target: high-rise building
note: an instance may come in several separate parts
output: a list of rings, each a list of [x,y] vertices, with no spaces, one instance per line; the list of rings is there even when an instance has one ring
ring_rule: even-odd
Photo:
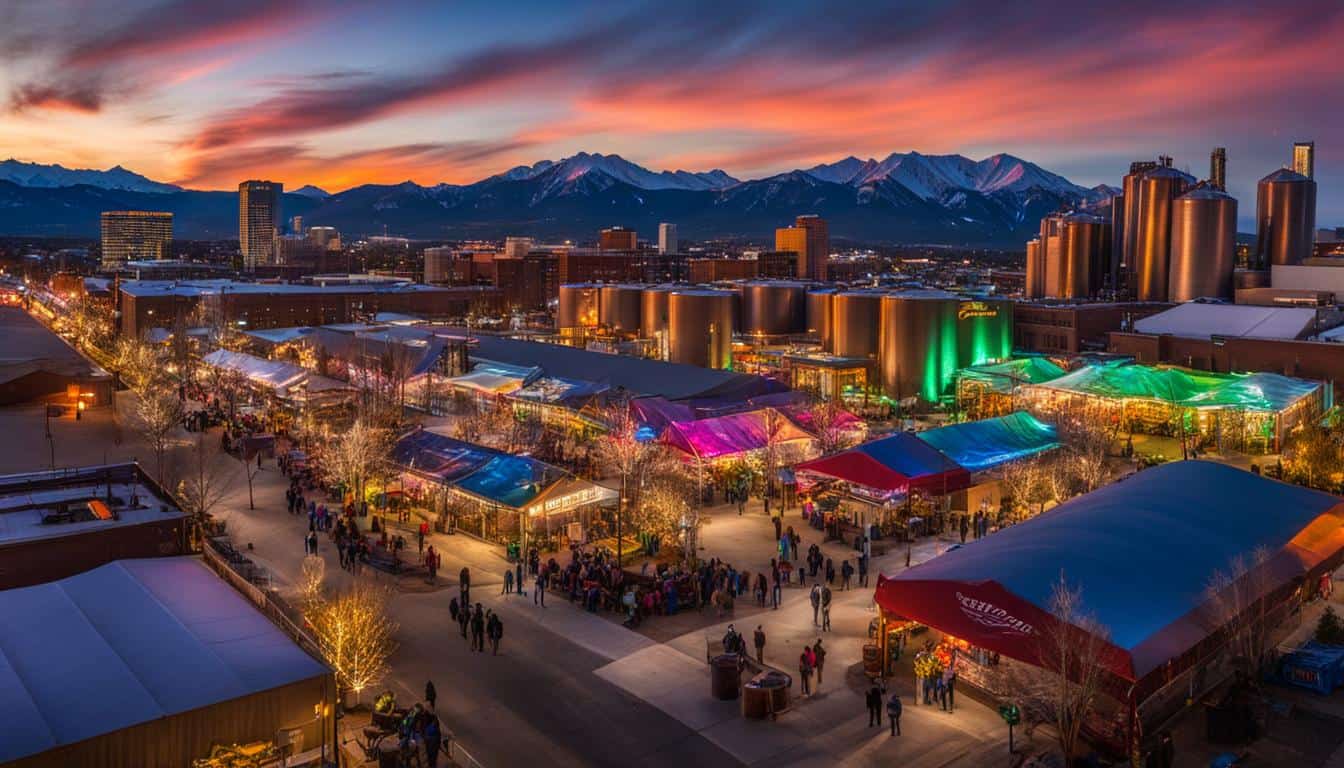
[[[660,254],[677,253],[679,248],[677,229],[676,224],[663,222],[659,224],[658,245],[658,250]]]
[[[525,258],[531,251],[533,246],[533,242],[532,238],[524,237],[507,237],[505,242],[503,254],[505,258]]]
[[[1314,179],[1314,141],[1307,142],[1295,142],[1293,148],[1293,171],[1309,179]]]
[[[1226,149],[1222,147],[1217,147],[1211,152],[1209,183],[1215,190],[1226,191],[1226,164],[1227,160]]]
[[[253,271],[257,265],[274,264],[276,257],[276,241],[280,220],[283,185],[277,182],[250,180],[239,184],[239,237],[243,266],[246,271]]]
[[[304,234],[303,223],[303,218],[301,215],[297,215],[290,218],[290,234],[302,236]]]
[[[821,281],[827,280],[827,265],[830,251],[828,228],[825,220],[815,215],[805,215],[797,217],[794,225],[776,229],[775,251],[790,251],[798,255],[797,272],[799,278]]]
[[[330,251],[335,251],[340,250],[341,246],[340,234],[335,228],[327,226],[315,226],[309,228],[307,234],[309,239],[313,241],[318,247]]]
[[[451,280],[453,269],[453,261],[455,257],[454,249],[443,246],[426,248],[424,252],[424,275],[423,282],[427,284],[447,283]]]
[[[606,251],[634,251],[637,246],[637,240],[636,231],[617,226],[601,230],[599,240],[599,250]]]
[[[130,260],[166,259],[170,257],[173,226],[173,214],[169,212],[135,211],[106,211],[101,214],[101,231],[102,265],[103,269],[118,269]]]

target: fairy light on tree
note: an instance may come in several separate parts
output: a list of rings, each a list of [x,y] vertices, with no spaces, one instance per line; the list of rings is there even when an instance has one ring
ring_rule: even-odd
[[[387,589],[361,581],[334,599],[317,599],[308,607],[305,615],[323,657],[335,672],[339,686],[354,693],[357,701],[363,690],[381,682],[389,670],[388,661],[397,648],[394,638],[399,626],[388,617],[387,609],[390,593]]]

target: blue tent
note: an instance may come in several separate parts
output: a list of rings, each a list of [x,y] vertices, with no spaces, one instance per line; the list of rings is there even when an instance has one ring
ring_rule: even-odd
[[[1060,446],[1055,427],[1040,421],[1027,412],[1017,412],[1001,417],[948,426],[917,433],[917,437],[972,472],[987,470],[1015,460],[1029,457]]]

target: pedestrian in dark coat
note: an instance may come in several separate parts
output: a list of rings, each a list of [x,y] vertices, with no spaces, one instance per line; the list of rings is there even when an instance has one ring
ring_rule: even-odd
[[[471,649],[480,652],[484,652],[485,640],[485,619],[483,607],[480,603],[477,603],[471,621],[471,628],[472,632],[471,641]]]
[[[450,600],[449,610],[451,619],[456,623],[459,617],[459,606],[458,599],[455,597]]]
[[[754,642],[758,664],[759,663],[763,664],[763,651],[766,644],[766,636],[761,625],[758,625],[754,633]]]
[[[890,735],[901,735],[900,720],[902,712],[902,704],[897,694],[893,693],[887,703],[887,712],[890,723]]]
[[[867,692],[865,697],[869,718],[868,727],[879,726],[880,728],[882,716],[882,691],[878,685],[874,683]]]
[[[436,690],[432,680],[427,682],[425,688],[425,700],[431,710],[435,709],[436,695]]]

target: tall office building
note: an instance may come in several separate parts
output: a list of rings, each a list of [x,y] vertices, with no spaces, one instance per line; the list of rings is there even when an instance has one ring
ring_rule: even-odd
[[[300,215],[295,215],[290,220],[290,234],[302,236],[304,234],[303,223],[303,217]]]
[[[277,182],[250,180],[239,184],[239,238],[244,271],[253,271],[257,266],[276,263],[276,241],[280,219],[283,185]]]
[[[341,246],[341,240],[339,232],[334,227],[324,226],[315,226],[308,229],[308,238],[321,248],[330,251],[340,250]]]
[[[453,275],[453,261],[455,257],[454,248],[443,246],[425,248],[423,256],[424,260],[424,273],[423,282],[427,284],[436,284],[450,282]]]
[[[636,231],[617,226],[601,230],[599,240],[599,250],[606,251],[634,251],[637,246]]]
[[[1217,147],[1211,152],[1209,182],[1212,187],[1220,191],[1226,191],[1226,164],[1227,160],[1226,149],[1222,147]]]
[[[1309,179],[1314,179],[1314,141],[1308,142],[1295,142],[1293,148],[1293,171]]]
[[[794,225],[776,229],[775,251],[789,251],[797,254],[797,274],[800,279],[823,281],[827,280],[827,265],[830,251],[828,229],[826,221],[815,215],[805,215],[797,217]]]
[[[101,214],[102,269],[118,269],[130,260],[166,259],[170,257],[173,226],[173,214],[169,212],[135,211],[106,211]]]
[[[533,246],[533,242],[532,238],[524,237],[515,237],[511,236],[506,238],[503,254],[506,258],[525,258],[531,251]]]
[[[660,254],[666,254],[677,253],[679,249],[677,230],[677,225],[670,223],[659,223],[658,246],[658,250]]]

